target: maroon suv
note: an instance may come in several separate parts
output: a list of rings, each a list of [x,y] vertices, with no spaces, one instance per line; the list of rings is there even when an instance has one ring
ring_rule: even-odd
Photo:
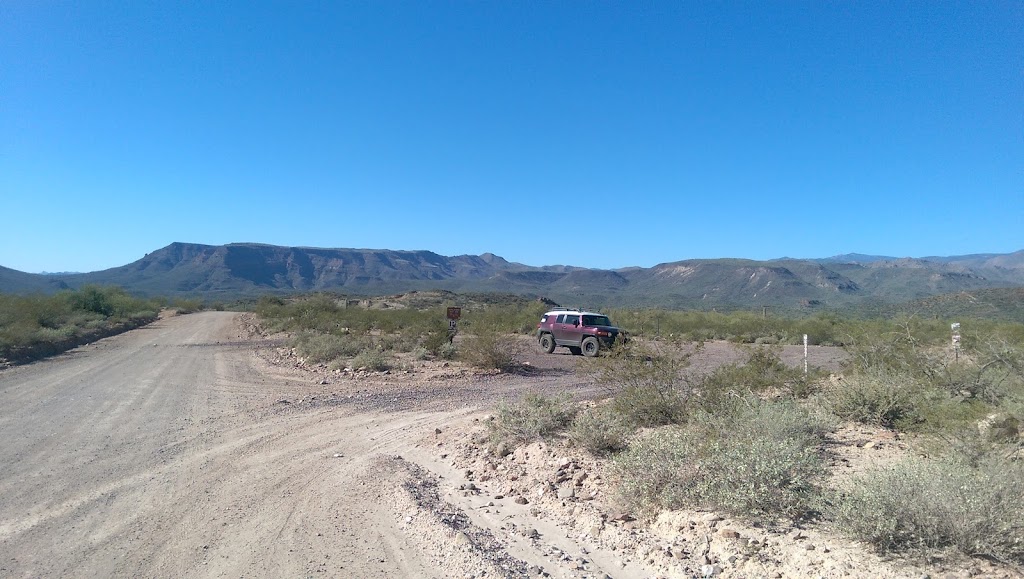
[[[557,309],[544,313],[538,326],[538,338],[540,346],[547,353],[552,353],[557,346],[567,347],[575,355],[582,354],[589,357],[597,356],[601,349],[611,347],[621,330],[612,325],[608,317],[602,314],[577,310]]]

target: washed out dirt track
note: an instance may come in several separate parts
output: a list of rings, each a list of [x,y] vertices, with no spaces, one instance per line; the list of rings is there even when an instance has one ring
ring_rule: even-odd
[[[427,438],[483,405],[527,389],[588,391],[571,373],[571,357],[549,357],[545,363],[565,366],[493,383],[468,381],[459,386],[414,384],[403,392],[341,397],[322,404],[324,386],[306,374],[268,364],[239,329],[237,313],[209,312],[164,319],[144,328],[88,345],[53,359],[0,372],[0,577],[449,577],[489,566],[505,576],[520,576],[543,559],[525,545],[493,567],[496,557],[460,555],[452,526],[416,524],[408,514],[426,508],[409,497],[409,480],[424,484],[424,476],[455,476],[436,461],[436,452]],[[438,405],[428,391],[437,387],[450,402]],[[615,577],[641,576],[640,571],[619,568]],[[473,536],[487,535],[487,528],[465,531]]]

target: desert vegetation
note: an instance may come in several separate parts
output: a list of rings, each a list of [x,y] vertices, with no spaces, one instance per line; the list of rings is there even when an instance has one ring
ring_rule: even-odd
[[[545,305],[521,299],[498,303],[483,299],[473,300],[472,305],[464,307],[457,338],[449,330],[445,304],[439,302],[421,301],[414,295],[404,301],[370,300],[352,300],[332,294],[317,294],[288,300],[275,297],[263,297],[254,309],[270,332],[289,332],[292,336],[290,343],[307,362],[380,371],[403,367],[411,361],[428,359],[451,360],[458,359],[473,367],[486,370],[509,371],[519,366],[518,345],[506,338],[511,334],[524,334],[534,329]]]
[[[53,295],[31,295],[27,296],[0,294],[0,358],[13,361],[31,359],[60,352],[84,342],[138,326],[155,320],[161,308],[167,304],[164,300],[133,297],[120,288],[95,286],[85,286],[80,289],[63,291]],[[179,304],[185,310],[199,309],[199,302],[186,301]]]
[[[958,352],[951,349],[948,323],[905,317],[892,320],[809,319],[791,321],[788,331],[757,332],[764,319],[743,315],[655,312],[647,319],[661,319],[661,339],[637,339],[612,354],[580,365],[607,393],[605,400],[576,403],[534,396],[499,408],[490,427],[491,444],[503,448],[537,438],[574,446],[604,461],[614,477],[620,503],[639,516],[652,516],[666,509],[711,510],[762,525],[812,524],[866,543],[882,553],[896,553],[928,559],[940,555],[979,556],[1016,565],[1024,565],[1024,456],[1020,420],[1024,413],[1024,335],[1019,324],[969,324],[977,330],[965,334]],[[747,360],[702,374],[687,371],[694,349],[672,347],[674,341],[716,337],[756,343],[759,337],[780,335],[816,325],[830,327],[834,341],[843,344],[850,355],[841,374],[807,373],[782,364],[773,345],[749,345]],[[830,455],[836,431],[853,423],[885,429],[911,443],[903,459],[845,477],[832,477]],[[699,319],[715,322],[702,329],[685,325]]]
[[[885,552],[931,557],[939,551],[1024,564],[1024,521],[1019,490],[1024,484],[1020,420],[1024,413],[1024,325],[965,319],[960,348],[952,350],[948,321],[904,315],[891,319],[862,319],[826,314],[788,320],[758,312],[610,311],[612,319],[631,334],[630,341],[595,360],[581,360],[577,371],[588,374],[607,395],[597,402],[536,395],[499,405],[489,426],[490,443],[499,454],[535,440],[559,441],[604,460],[623,506],[642,517],[677,508],[712,510],[761,525],[807,524],[830,529]],[[320,295],[291,300],[264,298],[256,309],[269,329],[291,332],[293,348],[317,363],[387,369],[413,359],[454,359],[481,369],[510,370],[519,363],[511,334],[531,334],[545,306],[539,303],[478,303],[464,307],[458,339],[450,341],[442,303],[405,306],[369,302],[354,304],[336,296]],[[905,459],[844,478],[833,476],[830,454],[836,432],[853,423],[886,430],[911,443]],[[841,373],[805,372],[780,362],[779,345],[801,343],[806,332],[811,343],[842,346],[849,355]],[[729,340],[746,349],[746,359],[705,372],[690,372],[690,361],[707,340]]]

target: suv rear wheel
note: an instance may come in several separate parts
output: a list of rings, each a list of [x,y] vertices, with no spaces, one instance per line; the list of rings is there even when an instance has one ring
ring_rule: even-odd
[[[583,340],[581,344],[581,349],[585,357],[594,357],[598,355],[600,349],[598,339],[592,336],[589,336]]]
[[[556,346],[554,339],[552,335],[547,333],[542,335],[540,339],[540,345],[543,351],[549,354],[553,352]]]

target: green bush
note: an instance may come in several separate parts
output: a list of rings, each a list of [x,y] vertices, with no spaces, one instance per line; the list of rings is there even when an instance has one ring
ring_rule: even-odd
[[[620,415],[611,408],[606,406],[602,406],[585,410],[577,414],[568,432],[568,438],[574,445],[584,449],[594,455],[601,456],[618,452],[626,448],[629,437],[633,435],[635,428]]]
[[[548,438],[563,431],[572,423],[576,410],[568,396],[558,397],[547,397],[536,394],[528,394],[516,402],[498,404],[495,419],[488,423],[491,441],[495,443],[506,442],[521,443]]]
[[[436,356],[444,360],[453,360],[457,357],[458,353],[457,347],[452,342],[446,342],[438,348]]]
[[[861,423],[891,427],[899,423],[905,424],[914,422],[917,418],[919,405],[927,389],[912,376],[904,374],[893,375],[879,370],[851,375],[831,386],[823,394],[821,399],[825,407],[840,418]]]
[[[690,508],[710,509],[757,521],[771,521],[780,517],[798,519],[811,514],[820,495],[819,483],[826,470],[817,450],[827,425],[790,402],[766,402],[752,398],[747,400],[734,415],[727,419],[707,414],[698,415],[687,425],[661,428],[636,441],[613,461],[620,499],[640,513],[651,514],[663,509]]]
[[[346,335],[323,334],[312,332],[303,332],[296,336],[294,343],[298,353],[311,363],[327,363],[339,358],[353,357],[369,347],[369,343],[364,339],[358,337]]]
[[[372,350],[364,350],[355,356],[351,362],[351,366],[356,369],[364,369],[374,371],[384,371],[393,368],[393,359],[383,352]]]
[[[763,346],[749,349],[747,361],[740,363],[726,364],[718,367],[695,384],[698,395],[695,402],[700,408],[710,412],[728,412],[738,401],[752,394],[762,396],[771,395],[788,397],[805,398],[814,390],[815,378],[804,374],[802,370],[785,365],[781,360],[777,350]]]
[[[59,352],[107,331],[139,325],[156,319],[159,309],[159,301],[136,298],[117,287],[86,286],[78,290],[66,290],[51,296],[34,295],[22,296],[0,294],[0,358],[30,359]]]
[[[678,358],[661,355],[638,343],[634,342],[612,350],[611,355],[592,361],[592,369],[596,383],[612,395],[611,409],[629,424],[643,427],[679,423],[686,419],[689,391],[680,374],[688,363],[688,357]]]
[[[846,493],[833,498],[827,512],[838,527],[855,539],[866,542],[883,552],[923,551],[952,547],[969,556],[984,556],[1020,564],[1024,563],[1024,505],[1020,492],[1024,485],[1024,465],[1006,460],[990,460],[975,468],[962,463],[911,458],[886,469],[880,469],[855,478]]]
[[[444,347],[451,345],[452,341],[447,329],[435,329],[426,334],[422,341],[423,347],[432,355],[441,357],[441,352]]]
[[[513,370],[519,367],[520,344],[517,340],[506,335],[491,331],[482,330],[478,333],[466,337],[460,344],[460,358],[472,367],[483,369],[505,371]]]

